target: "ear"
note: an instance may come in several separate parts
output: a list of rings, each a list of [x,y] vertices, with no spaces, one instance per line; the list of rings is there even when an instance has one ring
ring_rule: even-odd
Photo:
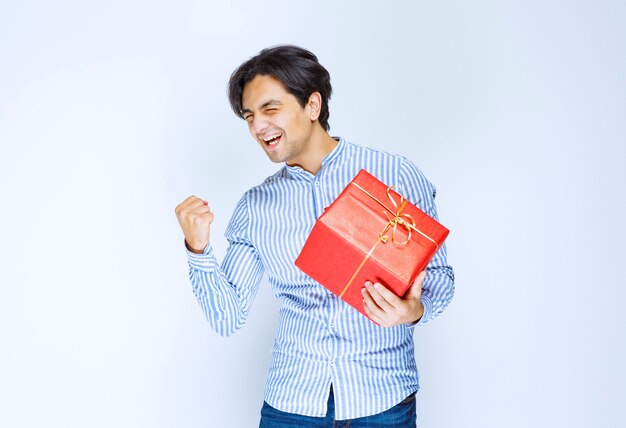
[[[310,96],[307,105],[311,121],[315,121],[318,119],[321,112],[322,102],[321,94],[318,92],[313,92]]]

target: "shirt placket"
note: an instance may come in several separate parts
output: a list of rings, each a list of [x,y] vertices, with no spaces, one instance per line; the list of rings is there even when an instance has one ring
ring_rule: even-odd
[[[331,291],[326,290],[326,306],[328,310],[326,312],[326,328],[328,340],[327,358],[328,370],[331,381],[335,386],[339,376],[337,374],[337,359],[340,347],[337,328],[338,300]],[[320,217],[326,207],[333,201],[327,201],[324,183],[324,178],[320,172],[313,177],[312,186],[312,192],[314,203],[316,219]]]

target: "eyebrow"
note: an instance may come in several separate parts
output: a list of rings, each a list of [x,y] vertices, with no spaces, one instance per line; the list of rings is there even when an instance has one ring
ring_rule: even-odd
[[[278,100],[272,99],[262,104],[259,109],[261,110],[269,106],[276,105],[282,105],[282,102]],[[243,108],[241,113],[243,117],[243,115],[248,113],[252,113],[251,109]]]

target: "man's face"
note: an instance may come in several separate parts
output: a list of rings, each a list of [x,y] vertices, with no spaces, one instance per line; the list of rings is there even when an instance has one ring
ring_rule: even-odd
[[[270,76],[258,75],[244,86],[242,97],[242,115],[248,124],[249,130],[253,138],[261,145],[271,161],[276,163],[285,162],[291,165],[301,164],[310,148],[310,138],[312,133],[314,121],[311,116],[311,109],[308,104],[302,109],[295,96],[287,92],[280,81]]]

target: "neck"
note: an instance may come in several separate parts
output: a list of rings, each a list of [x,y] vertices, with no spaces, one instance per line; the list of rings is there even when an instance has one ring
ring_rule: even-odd
[[[309,141],[309,149],[301,159],[286,163],[290,166],[299,166],[303,169],[315,175],[321,168],[323,159],[337,146],[338,142],[329,135],[328,132],[318,125],[314,128]]]

